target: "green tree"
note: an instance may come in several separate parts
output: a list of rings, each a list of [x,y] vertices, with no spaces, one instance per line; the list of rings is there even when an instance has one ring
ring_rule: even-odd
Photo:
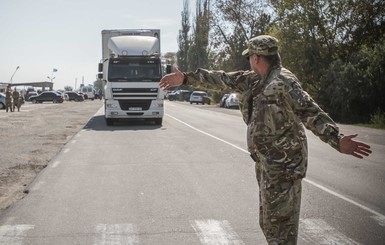
[[[190,18],[189,4],[188,0],[184,0],[183,5],[183,11],[181,12],[182,20],[182,28],[179,32],[178,39],[178,43],[179,49],[176,55],[177,57],[177,64],[181,70],[187,71],[188,67],[188,60],[189,40],[190,22],[189,18]]]
[[[196,9],[195,24],[193,28],[194,30],[191,40],[191,44],[188,53],[188,66],[189,64],[188,70],[195,70],[200,67],[208,67],[208,62],[209,54],[208,49],[210,16],[209,0],[204,0],[204,2],[197,0],[196,5]]]
[[[103,91],[104,91],[104,82],[100,79],[98,79],[93,82],[94,88],[97,92],[99,89]]]
[[[322,85],[320,100],[331,113],[333,117],[342,122],[352,123],[363,122],[369,123],[372,115],[378,112],[385,112],[385,58],[382,51],[385,50],[385,36],[373,47],[363,45],[360,50],[350,55],[348,61],[342,61],[340,58],[332,62],[322,78],[323,82]]]
[[[249,63],[241,54],[245,47],[245,45],[250,38],[262,34],[267,34],[271,21],[271,17],[269,13],[273,11],[268,6],[267,1],[259,0],[218,0],[213,2],[212,11],[216,13],[212,20],[212,27],[210,43],[213,50],[214,63],[214,67],[218,69],[229,70],[235,70],[239,69],[246,70],[250,68]]]
[[[68,85],[64,87],[64,90],[67,91],[73,91],[73,88],[70,86]]]
[[[277,17],[274,30],[275,34],[280,40],[280,48],[284,65],[295,73],[308,91],[327,108],[330,113],[342,121],[367,121],[367,113],[372,111],[363,112],[362,103],[364,98],[368,98],[371,90],[366,86],[371,83],[362,82],[363,75],[362,70],[370,70],[373,64],[367,64],[366,69],[362,68],[362,63],[357,57],[367,60],[363,50],[372,50],[379,42],[385,33],[385,2],[376,0],[284,0],[270,0],[276,11]],[[354,94],[360,88],[360,95]]]

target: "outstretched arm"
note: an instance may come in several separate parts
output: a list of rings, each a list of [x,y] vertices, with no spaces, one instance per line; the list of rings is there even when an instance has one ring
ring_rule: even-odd
[[[185,76],[179,69],[174,66],[172,66],[173,73],[168,74],[163,77],[160,81],[160,87],[165,90],[170,89],[168,88],[179,86],[183,84],[184,76]]]
[[[362,159],[364,155],[365,156],[369,156],[369,154],[373,152],[370,150],[370,146],[361,142],[355,141],[351,139],[357,136],[357,134],[354,135],[344,136],[340,139],[339,144],[340,152],[346,154]]]

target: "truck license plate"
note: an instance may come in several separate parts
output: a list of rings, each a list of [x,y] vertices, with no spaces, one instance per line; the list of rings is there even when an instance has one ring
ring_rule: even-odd
[[[140,107],[129,107],[129,111],[140,111],[143,109]]]

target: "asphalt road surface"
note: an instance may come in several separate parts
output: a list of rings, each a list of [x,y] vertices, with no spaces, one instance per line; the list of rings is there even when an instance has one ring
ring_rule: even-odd
[[[246,127],[238,111],[184,103],[166,101],[166,112],[162,127],[150,123],[124,122],[108,127],[104,121],[101,109],[78,134],[73,137],[41,173],[30,186],[28,195],[4,212],[0,219],[0,245],[87,244],[99,245],[110,244],[208,244],[266,244],[258,223],[258,187],[255,179],[254,164],[246,150]],[[370,144],[375,152],[364,161],[339,153],[308,132],[309,142],[309,165],[308,176],[303,182],[303,188],[299,244],[385,244],[385,194],[384,131],[341,125],[341,131],[346,134],[358,133],[361,140]]]

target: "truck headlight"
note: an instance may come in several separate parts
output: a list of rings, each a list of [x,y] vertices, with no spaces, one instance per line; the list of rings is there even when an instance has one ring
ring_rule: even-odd
[[[118,108],[117,104],[110,103],[106,103],[106,107],[110,109],[114,109]]]

